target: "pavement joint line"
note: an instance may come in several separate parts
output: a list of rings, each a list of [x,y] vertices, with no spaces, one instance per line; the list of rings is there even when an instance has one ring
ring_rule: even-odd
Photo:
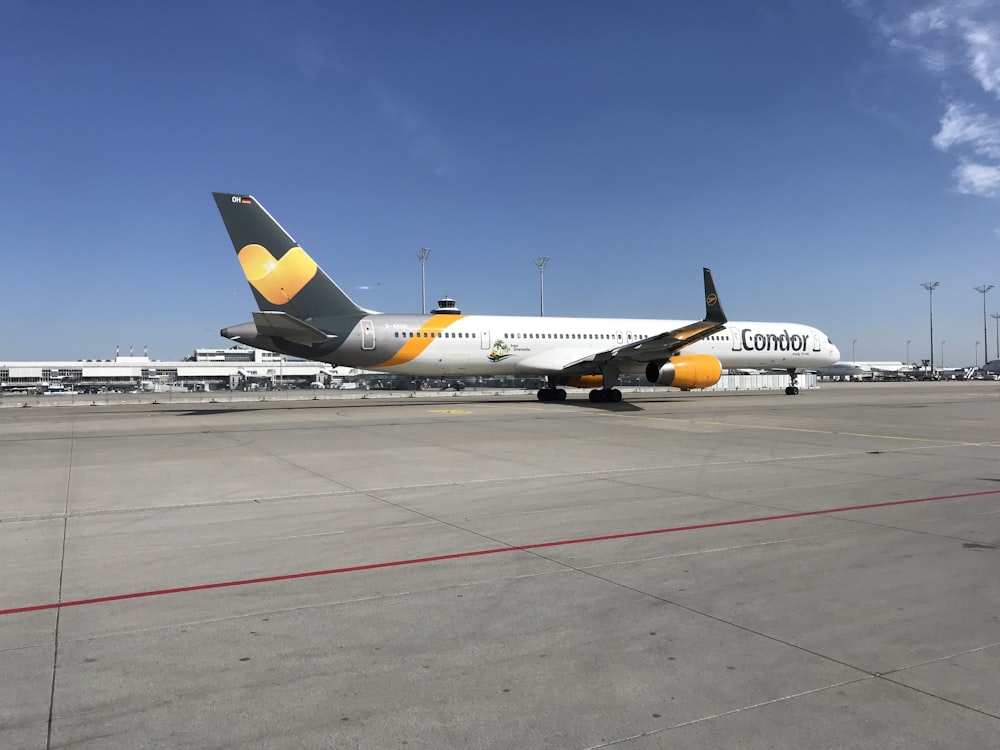
[[[768,706],[836,688],[847,686],[875,679],[881,680],[905,689],[913,690],[926,696],[992,718],[1000,719],[998,715],[890,678],[890,675],[938,662],[1000,646],[1000,641],[916,664],[883,672],[868,672],[862,668],[834,660],[843,665],[867,673],[857,678],[769,700],[690,720],[665,727],[617,739],[588,747],[586,750],[598,750],[700,723]]]
[[[65,493],[65,504],[64,511],[66,515],[63,521],[58,582],[57,589],[57,608],[53,631],[53,653],[49,700],[48,705],[45,746],[47,750],[51,747],[52,731],[53,727],[55,695],[59,656],[59,643],[63,589],[69,519],[68,513],[71,495],[74,443],[73,436],[76,430],[76,420],[71,420]]]
[[[877,676],[893,684],[916,691],[923,694],[992,718],[1000,719],[1000,715],[963,703],[892,678],[891,676],[917,669],[924,666],[950,660],[959,657],[998,647],[1000,642],[996,642],[943,656],[891,670],[881,673]]]
[[[218,542],[187,544],[182,548],[186,550],[209,549],[239,545],[244,547],[257,544],[291,541],[322,537],[332,537],[355,533],[360,529],[343,529],[290,535],[274,536],[268,536],[255,539],[235,539]],[[437,520],[418,520],[393,524],[388,524],[366,527],[360,530],[366,533],[390,530],[409,530],[422,526],[427,526],[443,523]],[[119,555],[102,550],[92,555],[77,556],[76,561],[84,561],[92,559],[99,559],[106,562],[116,559]],[[158,552],[177,550],[176,545],[163,545],[159,546],[147,545],[142,552]]]
[[[505,476],[434,482],[352,489],[326,490],[317,492],[264,496],[186,503],[174,503],[155,506],[135,506],[77,511],[68,514],[71,518],[114,514],[149,513],[177,510],[214,508],[229,505],[278,502],[379,493],[435,489],[449,487],[482,486],[493,484],[509,484],[511,477]],[[678,471],[801,461],[841,458],[866,454],[867,450],[830,452],[786,456],[772,456],[748,459],[702,462],[673,465],[665,464],[624,468],[618,467],[577,471],[555,472],[525,475],[517,478],[521,483],[546,481],[556,479],[578,480],[582,478],[637,474],[656,471]],[[0,524],[25,523],[63,519],[64,513],[26,515],[0,519]],[[924,445],[894,449],[891,454],[924,450],[929,447],[989,446],[993,443],[979,443],[965,444],[944,443],[935,445]]]
[[[781,512],[790,512],[794,510],[788,507],[765,502],[757,502],[747,499],[740,500],[709,494],[686,493],[690,496],[725,504]],[[839,520],[854,523],[861,523],[872,527],[926,534],[930,536],[964,542],[969,540],[964,538],[954,537],[916,529],[908,529],[856,518],[842,518],[838,516],[832,516]],[[637,482],[630,482],[620,478],[608,481],[614,481],[628,487],[639,487],[653,491],[662,490],[657,487],[653,487]],[[822,487],[839,486],[862,483],[857,477],[847,481],[831,483]],[[769,493],[775,489],[793,489],[808,488],[815,489],[815,485],[799,485],[777,488],[768,488]],[[894,480],[901,478],[894,475],[888,475],[872,474],[876,478]],[[969,514],[973,516],[1000,513],[1000,509],[996,511],[986,511],[980,514]],[[942,520],[949,517],[944,516],[934,519],[924,519],[925,524],[931,520]]]
[[[869,674],[857,678],[815,688],[769,700],[732,709],[653,730],[587,747],[585,750],[597,750],[688,726],[783,702],[825,691],[874,679],[874,676]]]
[[[848,684],[866,679],[875,678],[883,680],[889,683],[991,718],[1000,718],[1000,716],[950,698],[889,678],[888,676],[920,665],[879,672],[875,672],[812,649],[805,646],[752,628],[668,598],[588,571],[582,567],[569,566],[575,570],[620,587],[727,625],[833,662],[842,666],[865,673],[865,677],[843,683]],[[814,690],[780,699],[769,701],[672,726],[597,746],[602,747],[646,736],[738,712],[818,691]],[[993,647],[1000,643],[994,643],[968,650],[971,653]],[[955,657],[947,656],[925,662],[929,663]]]
[[[962,499],[1000,494],[1000,489],[883,502],[724,521],[550,541],[441,554],[423,557],[362,564],[338,568],[274,575],[247,579],[223,581],[117,594],[69,601],[31,605],[0,610],[0,616],[5,616],[45,610],[98,604],[142,598],[252,585],[374,570],[514,552],[525,551],[535,554],[535,550],[605,541],[767,522],[907,505],[919,503]]]
[[[299,605],[277,609],[258,610],[232,615],[173,623],[125,631],[118,631],[72,639],[68,643],[82,642],[100,638],[123,636],[172,628],[214,623],[263,615],[271,615],[297,611],[345,605],[359,602],[393,598],[415,594],[433,593],[450,589],[487,585],[507,581],[534,578],[552,575],[594,570],[697,555],[731,551],[843,535],[867,533],[875,530],[871,526],[839,531],[717,548],[693,550],[685,552],[573,567],[569,567],[557,559],[535,555],[538,559],[559,566],[554,569],[454,583],[409,591],[398,591],[354,598]],[[6,649],[0,647],[0,651],[36,648],[46,644],[38,643]]]
[[[468,588],[516,580],[527,579],[553,575],[567,575],[577,572],[559,563],[552,563],[554,567],[547,570],[489,579],[483,579],[454,583],[426,588],[375,594],[344,599],[331,600],[272,609],[256,610],[223,616],[161,624],[128,630],[104,632],[68,639],[63,643],[82,643],[100,639],[114,638],[178,628],[182,628],[267,616],[341,606],[365,602],[385,600],[423,594],[430,594],[453,589]],[[29,644],[9,650],[33,648],[43,644]],[[545,558],[536,556],[539,561],[552,562]]]
[[[334,490],[336,492],[344,494],[355,494],[359,493],[359,489],[346,484],[300,464],[291,459],[266,449],[260,448],[260,452],[273,458],[278,461],[288,464],[298,470],[316,477],[344,489]]]
[[[997,445],[996,441],[982,442],[951,441],[938,439],[850,432],[831,430],[736,423],[676,417],[660,417],[650,416],[646,418],[651,420],[726,427],[743,429],[796,432],[839,436],[873,438],[880,439],[931,443],[954,446],[977,447]],[[610,413],[611,416],[630,418],[635,419],[630,414]]]
[[[900,672],[913,670],[925,666],[953,659],[959,657],[991,649],[1000,646],[1000,642],[995,642],[935,658],[890,670],[883,672],[878,676],[884,676],[896,674]]]
[[[965,543],[973,541],[967,537],[959,537],[927,530],[895,526],[895,525],[862,519],[842,519],[838,516],[832,516],[841,520],[862,524],[871,528],[916,534],[933,538]]]
[[[708,619],[718,623],[773,642],[864,674],[868,677],[872,675],[871,671],[851,664],[843,660],[808,647],[768,633],[698,608],[650,591],[573,566],[568,563],[561,563],[580,573],[636,594]]]
[[[722,547],[700,549],[653,556],[578,566],[578,570],[585,571],[616,567],[705,554],[710,554],[735,551],[823,538],[872,532],[875,527],[865,527],[794,537]]]
[[[1000,719],[1000,715],[992,713],[983,709],[977,708],[948,697],[931,692],[927,690],[892,679],[883,674],[875,675],[880,679],[891,684],[901,687],[967,710],[985,716],[995,719]]]

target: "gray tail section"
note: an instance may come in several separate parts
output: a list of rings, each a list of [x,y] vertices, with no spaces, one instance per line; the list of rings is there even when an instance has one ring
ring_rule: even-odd
[[[724,324],[728,321],[724,312],[715,287],[711,272],[708,268],[703,268],[704,276],[705,298],[706,309],[705,316],[706,321],[717,324]]]
[[[223,193],[212,193],[246,277],[262,311],[279,311],[305,321],[333,317],[364,315],[371,312],[357,306],[252,196]]]

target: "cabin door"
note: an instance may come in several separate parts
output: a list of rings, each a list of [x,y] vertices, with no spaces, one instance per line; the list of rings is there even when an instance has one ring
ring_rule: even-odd
[[[370,351],[375,349],[375,336],[374,327],[372,321],[368,319],[362,319],[362,341],[361,346],[362,350]]]

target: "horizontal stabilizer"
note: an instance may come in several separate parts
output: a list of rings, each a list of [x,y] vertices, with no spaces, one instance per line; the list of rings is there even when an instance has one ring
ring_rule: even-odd
[[[265,336],[282,338],[286,340],[309,345],[322,343],[334,337],[287,313],[276,311],[257,311],[252,314],[258,334]]]

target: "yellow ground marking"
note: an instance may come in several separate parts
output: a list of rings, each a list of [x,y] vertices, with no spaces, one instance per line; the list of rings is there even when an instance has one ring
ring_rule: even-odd
[[[434,410],[430,410],[431,413],[445,414],[458,415],[468,415],[473,413],[472,411],[456,409],[436,409]]]

